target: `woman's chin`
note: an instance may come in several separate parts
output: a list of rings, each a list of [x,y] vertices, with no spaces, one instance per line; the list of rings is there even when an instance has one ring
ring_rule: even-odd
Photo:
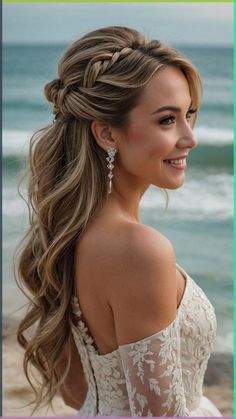
[[[179,188],[182,187],[183,183],[184,185],[184,179],[182,182],[175,185],[172,185],[168,187],[165,188],[167,189],[174,190]]]
[[[160,187],[158,188],[173,190],[180,188],[184,183],[185,181],[185,176],[181,176],[183,177],[180,179],[176,179],[171,181],[165,182],[163,182],[161,186],[159,182],[159,184],[155,184],[155,186]]]

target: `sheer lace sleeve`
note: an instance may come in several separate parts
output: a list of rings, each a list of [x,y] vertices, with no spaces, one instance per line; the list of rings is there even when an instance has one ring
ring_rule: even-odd
[[[181,363],[180,356],[180,340],[179,321],[177,316],[174,321],[164,329],[157,333],[134,343],[119,346],[119,350],[124,370],[128,395],[130,404],[131,416],[167,416],[171,417],[190,416],[190,412],[186,407],[186,403],[182,379]]]

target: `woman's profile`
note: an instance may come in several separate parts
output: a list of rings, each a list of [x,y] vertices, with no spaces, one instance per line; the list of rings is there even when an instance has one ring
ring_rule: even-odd
[[[184,183],[187,157],[197,145],[193,129],[201,103],[201,79],[194,65],[178,51],[156,40],[148,41],[136,30],[123,27],[113,26],[88,33],[69,47],[59,62],[58,77],[45,85],[45,95],[53,105],[54,121],[34,135],[30,143],[28,173],[28,202],[30,214],[30,226],[21,244],[16,267],[16,278],[29,297],[29,308],[18,329],[18,342],[25,348],[24,369],[35,391],[35,410],[40,404],[52,402],[55,393],[60,392],[66,404],[78,410],[77,416],[210,416],[222,416],[217,408],[202,392],[204,375],[212,350],[216,332],[216,319],[214,309],[204,292],[176,261],[175,251],[171,242],[161,232],[141,223],[139,216],[140,199],[151,184],[164,190],[180,188]],[[41,380],[35,384],[30,375],[31,364],[35,367]]]

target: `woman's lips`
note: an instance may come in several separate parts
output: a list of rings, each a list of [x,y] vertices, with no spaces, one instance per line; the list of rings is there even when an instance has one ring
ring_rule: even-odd
[[[183,159],[176,159],[164,160],[164,164],[165,163],[174,168],[178,170],[182,170],[186,169],[187,166],[186,162],[186,158],[181,158]]]

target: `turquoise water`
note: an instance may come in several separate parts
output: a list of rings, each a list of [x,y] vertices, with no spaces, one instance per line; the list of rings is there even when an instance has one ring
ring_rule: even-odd
[[[195,130],[199,145],[189,156],[185,185],[178,190],[169,191],[170,202],[167,212],[163,213],[164,197],[156,187],[151,186],[141,201],[141,221],[164,233],[173,243],[176,249],[177,261],[195,280],[203,289],[215,307],[218,323],[218,334],[214,350],[233,351],[232,319],[233,315],[233,136],[233,52],[232,48],[185,47],[177,46],[187,57],[191,59],[199,70],[203,81],[204,97],[199,119]],[[25,204],[17,195],[16,184],[21,161],[27,153],[27,145],[32,132],[49,123],[53,118],[49,106],[43,96],[44,84],[56,76],[56,63],[66,46],[23,46],[11,45],[3,48],[3,162],[3,233],[4,313],[11,314],[23,300],[13,281],[12,268],[12,251],[17,241],[21,236],[27,223],[27,210]]]

